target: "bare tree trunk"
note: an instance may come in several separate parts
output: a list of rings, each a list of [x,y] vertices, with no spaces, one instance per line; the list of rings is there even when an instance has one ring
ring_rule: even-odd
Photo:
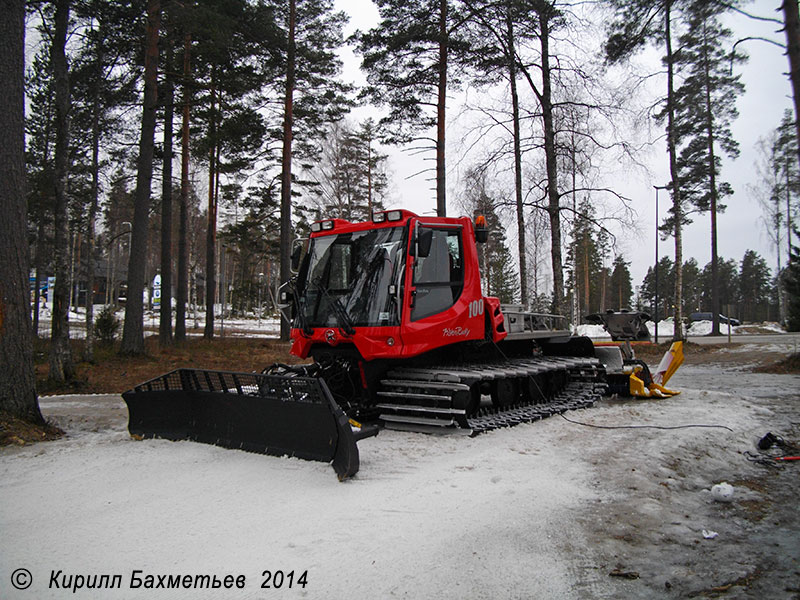
[[[683,284],[682,257],[682,225],[683,215],[680,184],[677,161],[674,107],[674,56],[672,51],[671,28],[671,0],[667,0],[665,7],[665,29],[668,75],[667,103],[668,107],[667,139],[670,168],[672,197],[673,201],[675,249],[675,296],[676,314],[674,320],[673,341],[683,340],[682,315],[682,288]],[[658,314],[658,306],[655,313]]]
[[[705,122],[707,137],[707,146],[709,154],[709,173],[710,179],[709,183],[711,197],[710,201],[712,284],[712,330],[711,335],[720,335],[720,320],[719,316],[720,312],[718,253],[717,234],[717,192],[715,164],[713,119],[710,92],[710,77],[706,43],[704,43],[704,53]],[[703,27],[704,37],[704,42],[707,42],[706,38],[705,22]]]
[[[798,6],[798,0],[783,0],[782,8],[784,15],[784,29],[787,41],[787,52],[790,68],[789,73],[793,91],[793,98],[795,110],[795,125],[798,144],[798,160],[800,165],[800,18]],[[791,231],[789,237],[791,238]]]
[[[447,28],[447,0],[440,0],[439,47],[438,74],[437,107],[436,169],[436,183],[437,215],[441,217],[446,217],[446,182],[445,159],[445,132],[447,77],[448,49]]]
[[[191,72],[190,64],[191,36],[188,32],[184,37],[182,126],[181,141],[181,190],[179,220],[179,227],[176,305],[175,340],[181,342],[186,340],[186,306],[188,298],[188,245],[187,241],[188,229],[189,177],[189,163],[190,159],[189,140],[189,126],[191,97],[189,77]]]
[[[172,42],[168,41],[165,61],[167,72],[164,79],[164,108],[163,163],[161,219],[161,291],[159,321],[159,343],[163,346],[170,345],[172,341],[172,314],[171,310],[172,298],[172,177],[173,143],[174,88],[171,73],[173,58]]]
[[[25,4],[23,0],[1,0],[0,5],[4,17],[0,20],[0,79],[3,83],[4,106],[0,113],[0,212],[3,216],[0,223],[0,294],[0,410],[33,423],[44,423],[38,404],[35,383],[29,293],[29,246],[26,236],[26,214],[24,146],[24,62]]]
[[[367,218],[371,219],[373,212],[373,201],[372,178],[372,151],[371,144],[372,140],[371,137],[367,139],[367,169],[368,211]]]
[[[521,142],[519,100],[516,80],[517,76],[516,55],[514,48],[514,35],[513,22],[510,12],[506,12],[506,19],[508,42],[508,64],[510,88],[512,103],[513,137],[514,155],[515,193],[517,219],[520,287],[520,300],[523,306],[527,307],[528,302],[527,285],[526,240],[522,183]]]
[[[557,158],[553,117],[552,93],[551,88],[551,71],[549,61],[549,6],[545,6],[539,14],[540,28],[542,83],[542,91],[540,99],[543,118],[546,166],[548,183],[547,189],[548,201],[547,212],[550,220],[551,238],[551,259],[553,275],[553,313],[562,314],[563,296],[563,268],[561,248],[560,205],[560,194],[558,190]]]
[[[282,156],[280,230],[280,279],[282,283],[288,281],[291,276],[290,262],[291,244],[291,177],[293,118],[293,96],[295,85],[295,47],[296,5],[295,0],[289,0],[289,26],[287,50],[287,67],[285,93],[285,105],[283,135],[283,152]],[[288,341],[290,333],[290,324],[281,319],[281,340]]]
[[[583,258],[584,266],[583,270],[584,286],[584,305],[587,310],[591,311],[593,308],[591,304],[590,286],[589,257],[588,240],[585,239],[583,246]]]
[[[606,311],[606,288],[608,276],[606,268],[603,263],[600,271],[601,281],[600,300],[598,310],[601,311]],[[602,262],[604,263],[604,257]],[[622,308],[621,306],[617,308]]]
[[[126,302],[124,326],[120,352],[124,354],[144,354],[143,307],[143,296],[148,237],[148,215],[151,193],[157,98],[158,41],[161,17],[161,7],[160,0],[148,0],[145,57],[145,84],[142,123],[137,170],[137,180],[128,274],[128,293]]]
[[[791,200],[790,174],[787,168],[785,171],[786,183],[785,181],[786,202],[786,215],[787,247],[787,268],[791,258],[792,248],[792,223]],[[780,274],[780,267],[777,272]]]
[[[99,157],[100,135],[100,104],[99,89],[101,84],[102,70],[102,52],[97,57],[97,71],[95,75],[95,96],[93,100],[92,131],[92,198],[89,210],[87,226],[87,276],[86,327],[86,334],[84,350],[84,359],[89,362],[94,362],[94,318],[93,314],[95,255],[96,220],[99,202]]]
[[[71,379],[75,374],[70,345],[68,315],[69,291],[69,264],[68,201],[66,195],[66,183],[68,174],[70,85],[65,48],[69,18],[70,0],[57,0],[56,5],[54,35],[51,54],[54,73],[56,128],[55,166],[54,183],[55,192],[54,239],[54,257],[55,282],[52,311],[51,351],[50,356],[50,379],[61,382]]]
[[[215,97],[215,85],[212,74],[211,95],[211,120],[209,132],[210,139],[208,193],[208,214],[206,248],[206,318],[204,332],[204,339],[214,339],[214,313],[216,290],[216,273],[215,262],[216,240],[216,225],[217,213],[215,189],[215,166],[216,162],[215,143],[216,132]]]

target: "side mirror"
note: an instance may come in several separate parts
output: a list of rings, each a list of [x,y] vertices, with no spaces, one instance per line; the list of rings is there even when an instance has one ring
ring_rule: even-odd
[[[291,291],[283,289],[279,293],[279,297],[278,308],[284,309],[290,307],[293,303],[293,295]]]
[[[291,280],[281,285],[278,291],[278,299],[277,306],[284,318],[291,324],[295,316],[295,305],[292,281]]]
[[[424,258],[429,256],[431,248],[433,235],[433,230],[429,228],[424,228],[419,231],[419,234],[417,240],[417,257]]]
[[[293,241],[293,246],[291,256],[291,263],[290,268],[293,274],[297,274],[299,270],[303,254],[304,245],[308,240],[308,238],[298,238]]]

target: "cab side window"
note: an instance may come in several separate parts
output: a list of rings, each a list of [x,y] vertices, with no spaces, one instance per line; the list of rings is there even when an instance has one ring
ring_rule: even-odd
[[[415,288],[414,306],[411,312],[411,320],[418,320],[444,311],[453,306],[462,292],[464,283],[461,235],[461,229],[434,229],[432,233],[431,251],[427,257],[418,257],[414,269],[413,284]]]

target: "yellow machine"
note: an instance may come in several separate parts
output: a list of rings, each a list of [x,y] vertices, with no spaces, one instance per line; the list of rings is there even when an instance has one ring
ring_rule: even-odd
[[[609,311],[590,315],[585,318],[590,323],[602,325],[616,343],[610,346],[597,345],[594,352],[606,366],[609,392],[624,396],[643,398],[661,398],[673,396],[681,392],[665,388],[666,384],[683,362],[683,341],[674,342],[662,358],[655,372],[651,373],[647,363],[635,357],[631,342],[650,342],[650,334],[645,324],[649,317],[646,313],[622,311],[618,312]]]

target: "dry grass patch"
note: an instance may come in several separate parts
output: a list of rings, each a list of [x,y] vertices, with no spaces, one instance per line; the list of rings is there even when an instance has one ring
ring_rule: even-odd
[[[54,440],[63,436],[64,432],[59,428],[53,425],[47,423],[41,424],[33,424],[8,414],[8,413],[0,411],[0,447],[12,445],[16,445],[20,446],[41,441]]]
[[[47,347],[42,345],[37,353],[37,388],[40,394],[89,393],[121,393],[144,381],[178,368],[197,368],[251,372],[258,372],[275,362],[297,363],[298,359],[288,354],[289,344],[272,339],[234,338],[207,340],[200,338],[188,340],[182,344],[165,347],[159,346],[156,336],[145,339],[146,355],[133,357],[119,355],[116,347],[97,347],[94,363],[80,362],[76,364],[77,377],[67,384],[54,383],[48,379]],[[73,346],[73,357],[81,356],[83,349],[83,341],[74,341]]]

